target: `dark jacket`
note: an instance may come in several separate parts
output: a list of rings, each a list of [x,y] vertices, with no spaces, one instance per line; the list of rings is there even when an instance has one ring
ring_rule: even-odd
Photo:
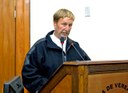
[[[33,93],[37,90],[38,90],[46,84],[46,83],[52,75],[57,69],[57,68],[63,64],[62,55],[62,49],[55,44],[51,39],[50,35],[53,34],[53,30],[46,35],[46,37],[39,40],[34,44],[26,56],[26,58],[23,66],[22,73],[22,77],[24,86],[32,93]],[[72,42],[74,45],[80,53],[85,60],[90,60],[89,56],[81,49],[78,43],[68,38],[67,40],[66,49],[66,53],[67,61],[78,61],[84,60],[82,59],[81,59],[80,55],[79,55],[71,44]]]

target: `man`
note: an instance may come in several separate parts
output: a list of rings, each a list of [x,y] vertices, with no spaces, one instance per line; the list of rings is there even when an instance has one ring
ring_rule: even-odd
[[[59,67],[63,64],[64,61],[75,61],[90,60],[89,56],[81,49],[78,43],[70,39],[68,36],[69,35],[75,18],[72,12],[66,9],[59,9],[53,16],[53,20],[54,30],[49,32],[45,37],[37,41],[32,47],[26,56],[26,58],[23,66],[22,73],[23,83],[27,90],[28,89],[31,93],[35,93],[41,89],[46,84],[49,79],[57,69]]]

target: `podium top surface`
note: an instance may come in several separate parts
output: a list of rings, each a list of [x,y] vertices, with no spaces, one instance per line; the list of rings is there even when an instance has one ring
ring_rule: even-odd
[[[110,64],[128,64],[128,60],[105,60],[107,61],[103,60],[105,61],[76,61],[64,62],[63,65],[102,65],[107,64],[105,65]]]
[[[83,66],[87,67],[88,71],[88,73],[97,73],[101,72],[99,73],[106,72],[115,72],[119,71],[117,72],[122,71],[128,71],[128,60],[109,60],[105,61],[79,61],[65,62],[64,61],[63,66],[69,67],[73,66],[74,67]]]

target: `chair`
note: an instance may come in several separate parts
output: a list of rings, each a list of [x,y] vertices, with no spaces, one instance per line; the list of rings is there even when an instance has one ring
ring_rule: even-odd
[[[13,79],[8,82],[4,83],[4,93],[24,93],[24,87],[21,81],[21,80],[20,76],[15,76]]]

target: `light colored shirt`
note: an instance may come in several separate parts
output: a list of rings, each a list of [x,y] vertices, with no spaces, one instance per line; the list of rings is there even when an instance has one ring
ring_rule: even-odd
[[[62,43],[61,45],[60,39],[57,38],[54,34],[54,33],[51,35],[50,36],[51,38],[54,43],[61,48],[62,48]],[[63,51],[66,52],[66,44],[67,38],[64,42],[63,47]]]

